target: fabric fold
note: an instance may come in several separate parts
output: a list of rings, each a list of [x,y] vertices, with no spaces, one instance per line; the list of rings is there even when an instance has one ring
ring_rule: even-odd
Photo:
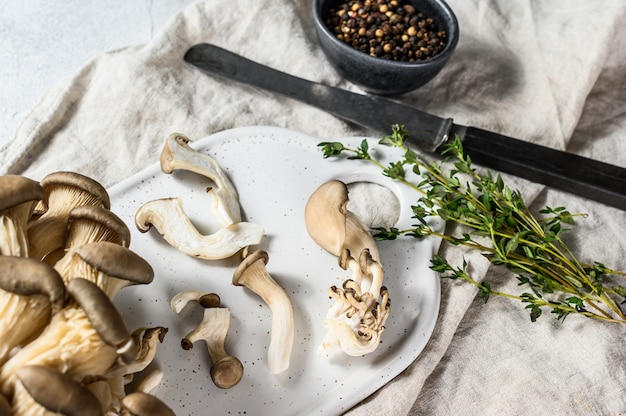
[[[325,139],[359,135],[378,135],[306,105],[252,88],[207,76],[181,60],[187,48],[195,43],[210,42],[290,74],[360,92],[339,76],[326,60],[316,41],[311,21],[311,1],[297,2],[198,0],[176,15],[148,44],[128,47],[94,57],[69,78],[52,88],[21,124],[14,138],[0,152],[0,174],[15,173],[38,179],[55,170],[72,170],[91,176],[110,187],[156,161],[164,138],[177,131],[195,140],[234,127],[266,125],[293,129]],[[448,0],[460,21],[461,38],[454,56],[439,76],[423,88],[395,99],[435,114],[453,117],[457,123],[471,125],[626,166],[622,136],[626,130],[624,83],[625,54],[616,57],[616,45],[624,46],[626,5],[619,1],[572,1]],[[507,299],[475,300],[475,288],[444,280],[439,320],[427,347],[409,368],[351,411],[350,415],[543,414],[625,414],[623,352],[617,346],[624,329],[571,316],[563,325],[547,316],[532,324],[523,306]],[[625,213],[506,175],[510,187],[519,189],[535,211],[545,205],[567,205],[572,211],[588,213],[570,239],[586,260],[597,257],[614,267],[625,269],[626,225]],[[453,262],[468,261],[477,280],[487,279],[515,291],[514,275],[491,266],[483,256],[444,244],[440,253]]]

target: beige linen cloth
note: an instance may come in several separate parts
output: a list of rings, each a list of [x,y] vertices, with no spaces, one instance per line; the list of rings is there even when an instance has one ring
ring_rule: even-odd
[[[318,45],[311,20],[311,1],[212,0],[195,2],[175,16],[149,44],[124,48],[95,57],[73,76],[51,89],[23,122],[12,141],[0,152],[0,173],[20,173],[37,179],[54,170],[73,170],[90,175],[109,187],[154,162],[165,137],[175,131],[196,139],[229,128],[260,125],[285,127],[325,138],[373,134],[310,107],[255,89],[209,77],[182,62],[187,47],[200,41],[213,43],[275,68],[308,79],[357,91],[330,67]],[[459,123],[477,126],[626,167],[626,4],[621,0],[449,0],[459,20],[462,35],[455,54],[441,74],[427,86],[397,99],[433,113],[453,117]],[[497,415],[504,414],[615,415],[626,414],[625,328],[618,324],[606,324],[571,316],[562,325],[547,312],[534,324],[520,303],[495,297],[483,305],[470,286],[443,281],[441,311],[435,332],[426,349],[409,368],[353,410],[350,415]],[[571,211],[589,213],[567,237],[582,260],[599,262],[626,271],[626,215],[622,211],[508,176],[510,186],[519,188],[534,209],[565,204]],[[490,266],[480,255],[443,245],[440,252],[454,263],[465,256],[475,276],[518,293],[512,274]]]

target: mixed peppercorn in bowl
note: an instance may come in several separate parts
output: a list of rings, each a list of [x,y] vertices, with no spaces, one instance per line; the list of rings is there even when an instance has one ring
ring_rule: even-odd
[[[321,46],[329,60],[341,75],[367,92],[383,95],[397,95],[416,89],[428,82],[439,73],[452,54],[457,45],[459,34],[458,22],[455,15],[446,3],[439,0],[314,0],[313,13],[317,34]]]

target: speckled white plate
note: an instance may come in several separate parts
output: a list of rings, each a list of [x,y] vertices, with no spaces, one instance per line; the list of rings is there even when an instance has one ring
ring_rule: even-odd
[[[153,365],[164,372],[163,380],[154,392],[180,415],[278,415],[341,414],[378,389],[413,362],[425,346],[434,328],[439,310],[440,288],[438,277],[428,266],[440,243],[434,239],[419,241],[409,238],[379,243],[381,259],[386,273],[385,284],[391,293],[392,309],[381,344],[375,352],[364,357],[349,357],[342,354],[320,355],[317,349],[325,334],[323,322],[330,303],[327,291],[329,286],[340,283],[350,275],[338,267],[336,258],[319,248],[308,236],[303,219],[303,209],[310,194],[322,183],[334,177],[348,183],[363,181],[380,184],[392,191],[398,199],[400,208],[399,227],[410,226],[411,207],[419,196],[416,192],[383,176],[378,168],[367,162],[325,159],[317,146],[321,139],[293,131],[267,127],[248,127],[224,131],[194,142],[193,147],[209,154],[226,170],[238,190],[245,220],[264,225],[266,235],[261,247],[269,253],[268,271],[286,289],[294,306],[296,334],[290,369],[277,376],[267,373],[266,357],[271,321],[270,309],[248,289],[231,285],[232,274],[239,260],[210,261],[191,258],[170,247],[154,229],[143,235],[134,228],[134,213],[145,202],[157,198],[178,196],[183,198],[185,210],[202,232],[209,233],[213,225],[207,215],[211,201],[205,190],[211,184],[206,178],[188,172],[161,173],[158,163],[110,189],[113,210],[130,225],[132,233],[131,248],[150,262],[155,270],[155,281],[148,286],[122,289],[116,300],[131,329],[143,326],[166,326],[169,331]],[[174,294],[189,289],[219,293],[223,306],[231,309],[231,323],[226,349],[242,361],[246,371],[240,383],[231,389],[223,390],[214,386],[209,376],[210,360],[204,344],[198,342],[190,352],[180,348],[180,340],[200,322],[202,312],[197,304],[179,316],[170,311],[169,301]],[[370,148],[383,161],[399,160],[398,150],[377,145],[377,140],[370,140]],[[356,147],[363,138],[347,138],[340,141]]]

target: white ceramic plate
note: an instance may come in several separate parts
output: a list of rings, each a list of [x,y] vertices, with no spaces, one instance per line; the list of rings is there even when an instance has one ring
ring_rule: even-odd
[[[310,194],[323,182],[335,178],[348,183],[363,181],[381,184],[393,192],[399,200],[400,212],[399,227],[410,226],[410,207],[419,196],[416,192],[383,176],[380,170],[368,162],[324,159],[317,145],[321,139],[289,130],[264,127],[248,127],[224,131],[195,142],[193,147],[210,155],[225,169],[238,190],[245,220],[264,225],[266,235],[261,247],[269,253],[268,272],[285,288],[293,303],[296,323],[296,334],[290,368],[283,374],[271,375],[267,372],[266,357],[271,321],[270,309],[251,291],[231,284],[232,274],[239,260],[209,261],[189,257],[169,246],[154,229],[143,235],[134,228],[134,214],[143,203],[157,198],[178,196],[183,198],[186,212],[204,233],[210,233],[212,225],[207,213],[212,202],[204,190],[211,185],[206,178],[187,172],[162,173],[157,163],[111,189],[112,210],[132,226],[131,248],[150,262],[155,270],[155,281],[148,286],[130,287],[121,291],[116,301],[132,330],[141,326],[164,326],[170,329],[153,364],[164,372],[163,380],[154,393],[180,414],[254,415],[341,414],[371,394],[406,368],[423,350],[435,326],[440,303],[440,284],[437,275],[429,269],[430,259],[439,246],[439,240],[403,238],[393,242],[379,242],[380,254],[392,303],[391,315],[387,322],[382,343],[374,353],[363,357],[349,357],[341,353],[329,356],[317,353],[325,333],[323,321],[330,304],[326,289],[333,284],[338,285],[350,275],[337,266],[337,259],[317,246],[308,236],[303,219],[303,209]],[[177,316],[170,310],[169,301],[173,295],[187,288],[219,293],[223,305],[231,310],[231,325],[226,345],[228,351],[242,361],[245,371],[242,381],[231,389],[223,390],[214,386],[209,376],[210,360],[204,344],[198,343],[188,352],[180,348],[180,340],[200,322],[202,312],[197,304]],[[398,150],[377,145],[377,140],[369,140],[372,152],[385,161],[399,160]],[[363,138],[349,138],[339,140],[356,147]]]

